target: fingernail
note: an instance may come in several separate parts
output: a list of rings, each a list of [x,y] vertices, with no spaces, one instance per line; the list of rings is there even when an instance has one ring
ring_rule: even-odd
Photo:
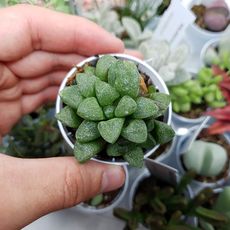
[[[118,166],[109,166],[104,172],[102,177],[102,181],[101,186],[102,192],[108,192],[119,188],[124,184],[125,178],[125,173],[122,167]]]

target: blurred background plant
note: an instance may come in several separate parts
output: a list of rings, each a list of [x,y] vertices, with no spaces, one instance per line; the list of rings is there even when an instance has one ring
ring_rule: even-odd
[[[9,6],[19,4],[28,4],[40,6],[56,10],[56,11],[60,11],[66,13],[72,13],[71,8],[69,2],[69,0],[0,0],[0,7]]]
[[[20,122],[18,122],[8,135],[3,139],[3,144],[0,148],[1,151],[5,153],[16,157],[25,158],[29,158],[52,157],[62,155],[67,155],[67,151],[64,146],[64,142],[62,137],[57,126],[56,118],[54,116],[55,111],[52,105],[50,105],[39,109],[38,111],[24,116],[23,117]]]

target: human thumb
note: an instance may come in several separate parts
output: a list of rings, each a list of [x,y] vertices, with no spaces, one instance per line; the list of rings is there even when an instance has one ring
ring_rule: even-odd
[[[50,212],[65,208],[71,207],[99,193],[113,190],[121,187],[125,179],[124,171],[121,167],[95,162],[88,162],[84,164],[80,164],[72,157],[63,157],[43,159],[21,159],[10,157],[0,154],[0,214],[0,229],[19,229],[30,223],[40,217]]]

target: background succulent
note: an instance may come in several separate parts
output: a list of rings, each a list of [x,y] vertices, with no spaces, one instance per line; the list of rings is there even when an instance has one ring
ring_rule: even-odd
[[[72,12],[69,4],[69,0],[1,0],[0,6],[9,6],[19,4],[27,4],[36,5],[52,9],[66,13],[70,13]]]
[[[128,61],[119,60],[112,56],[108,55],[103,55],[97,62],[95,67],[90,66],[90,72],[88,72],[89,66],[85,65],[81,73],[78,72],[70,85],[64,88],[60,93],[61,100],[66,106],[56,115],[59,120],[68,127],[74,128],[73,132],[76,132],[75,136],[76,140],[74,149],[74,153],[79,162],[84,162],[95,156],[104,150],[109,157],[116,158],[122,158],[132,166],[141,167],[143,163],[144,150],[152,148],[158,144],[163,144],[171,140],[175,134],[172,128],[165,123],[156,119],[163,116],[168,107],[170,100],[170,96],[156,91],[153,86],[145,85],[149,78],[139,72],[136,65],[132,62]]]
[[[133,230],[138,229],[140,223],[149,229],[154,230],[154,229],[161,230],[180,230],[202,230],[198,227],[188,224],[188,217],[197,217],[205,223],[211,223],[215,228],[217,225],[219,230],[228,223],[228,217],[223,213],[211,208],[205,208],[204,205],[208,200],[214,196],[212,189],[208,188],[201,191],[193,198],[189,197],[187,192],[187,188],[194,176],[193,172],[188,172],[181,180],[177,186],[173,186],[151,176],[142,180],[139,184],[133,199],[133,207],[130,211],[120,208],[116,208],[114,211],[114,215],[119,218],[120,218],[126,222],[125,230]]]
[[[173,110],[177,113],[183,113],[188,112],[193,109],[194,105],[202,108],[203,112],[208,108],[220,108],[225,106],[226,102],[222,92],[218,84],[222,81],[222,76],[214,74],[211,68],[203,67],[194,78],[181,84],[169,87],[170,93],[172,100]]]
[[[4,145],[2,147],[2,152],[12,155],[16,157],[25,158],[29,158],[52,157],[62,155],[67,155],[67,151],[65,148],[64,142],[62,137],[57,126],[56,120],[54,116],[54,110],[51,106],[47,106],[42,108],[35,113],[30,114],[23,117],[21,121],[13,128],[9,135],[5,137]]]

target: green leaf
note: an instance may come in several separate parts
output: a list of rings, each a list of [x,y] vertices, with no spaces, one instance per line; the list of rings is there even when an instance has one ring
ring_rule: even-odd
[[[117,61],[116,64],[111,66],[111,68],[115,68],[114,72],[115,76],[115,80],[114,85],[116,89],[122,96],[127,95],[133,98],[135,98],[138,96],[139,92],[139,87],[140,75],[136,65],[132,62],[126,61]]]
[[[116,107],[112,105],[107,105],[109,106],[105,106],[103,109],[105,117],[108,119],[114,118],[114,112]]]
[[[156,141],[155,140],[152,135],[148,133],[147,140],[139,145],[141,147],[147,149],[151,149],[157,145]]]
[[[78,88],[81,93],[84,97],[94,97],[95,95],[95,83],[97,80],[97,79],[94,75],[87,73],[78,73],[76,77],[76,80]]]
[[[105,140],[110,143],[115,143],[120,135],[124,123],[124,119],[122,118],[115,118],[105,121],[103,121],[99,122],[98,127],[98,131],[99,129],[100,134],[103,138]]]
[[[125,29],[129,36],[132,40],[136,40],[138,36],[140,36],[142,32],[141,29],[140,24],[134,19],[130,17],[123,17],[122,19],[122,23],[125,28]]]
[[[214,210],[224,213],[226,213],[230,212],[230,186],[225,186],[223,190],[219,195],[214,205]]]
[[[138,97],[136,101],[137,105],[137,108],[134,114],[133,115],[134,118],[142,119],[150,117],[156,117],[158,114],[159,109],[155,102],[152,99],[143,97]]]
[[[60,96],[63,102],[67,105],[74,109],[77,109],[79,105],[83,100],[83,98],[77,86],[75,85],[71,86],[69,86],[64,88],[60,93]]]
[[[108,156],[112,156],[114,157],[123,155],[131,151],[133,147],[133,144],[127,141],[121,140],[119,139],[116,143],[107,145],[107,147],[106,151]]]
[[[137,143],[142,143],[146,141],[147,139],[147,128],[145,123],[143,120],[135,119],[134,119],[129,122],[129,123],[123,130],[121,134],[124,138],[132,142]]]
[[[90,205],[93,206],[98,206],[103,202],[104,198],[103,194],[99,194],[97,195],[90,200]]]
[[[77,160],[81,163],[83,163],[89,160],[97,154],[102,150],[105,144],[105,143],[102,139],[98,139],[96,140],[91,142],[85,143],[76,142],[74,146],[74,154]]]
[[[153,131],[155,124],[155,119],[151,117],[151,118],[146,119],[145,121],[147,128],[148,132],[149,132]]]
[[[136,167],[140,168],[143,167],[144,159],[144,155],[143,151],[140,147],[136,147],[136,146],[132,148],[132,150],[124,155],[123,154],[124,159],[128,162],[130,166]]]
[[[214,221],[226,223],[228,222],[228,218],[225,215],[213,210],[207,209],[202,207],[198,207],[197,209],[196,207],[196,215],[199,217],[204,219],[205,220],[210,221]]]
[[[113,102],[120,96],[118,92],[111,86],[108,83],[98,80],[95,85],[96,96],[100,105],[103,106],[112,105]]]
[[[156,92],[158,93],[154,93],[151,99],[153,99],[158,107],[160,112],[161,112],[161,115],[163,115],[163,114],[168,107],[171,101],[171,99],[170,95],[164,93]]]
[[[92,66],[86,65],[84,67],[84,73],[92,75],[95,75],[95,70],[96,68]]]
[[[173,138],[175,135],[175,133],[171,126],[167,125],[166,123],[155,120],[155,123],[154,130],[151,132],[154,138],[158,144],[163,144],[168,142],[173,139]]]
[[[100,134],[97,127],[98,123],[96,122],[84,120],[78,128],[75,135],[77,141],[81,142],[83,143],[92,141],[100,137]]]
[[[81,123],[82,119],[79,117],[78,116],[74,110],[68,106],[65,106],[59,113],[55,115],[57,119],[63,123],[67,126],[73,128],[77,128]]]
[[[115,116],[118,117],[123,117],[128,116],[132,114],[136,111],[137,105],[135,101],[131,97],[127,96],[123,96],[119,102],[115,110]]]
[[[77,111],[77,114],[81,117],[87,120],[96,121],[100,121],[104,119],[104,116],[103,111],[99,104],[98,103],[96,98],[95,97],[91,97],[83,100],[80,104]]]
[[[110,55],[105,55],[100,58],[99,59],[96,65],[96,76],[102,80],[103,81],[107,81],[107,77],[108,71],[111,65],[115,63],[116,61],[117,63],[117,59],[114,57]]]

